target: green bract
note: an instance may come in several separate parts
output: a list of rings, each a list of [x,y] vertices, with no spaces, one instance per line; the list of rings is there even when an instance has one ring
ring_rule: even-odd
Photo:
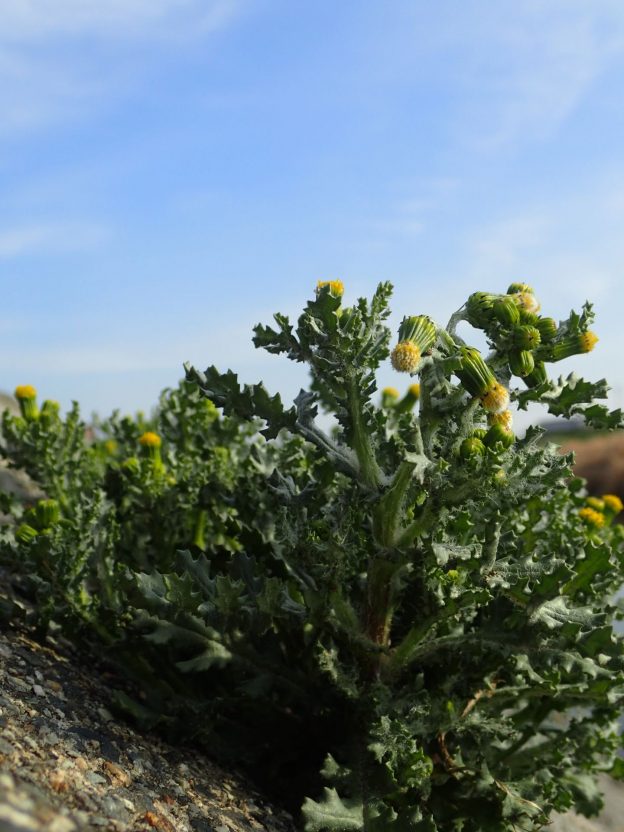
[[[547,363],[571,345],[591,348],[591,306],[561,322],[548,345],[514,336],[520,326],[535,326],[537,302],[525,284],[512,284],[513,308],[503,294],[475,293],[443,330],[421,314],[404,316],[398,343],[412,344],[419,358],[393,363],[419,377],[402,399],[396,390],[377,393],[376,373],[389,356],[389,283],[349,307],[337,281],[316,291],[296,323],[277,313],[274,326],[256,326],[255,345],[308,366],[311,384],[289,406],[259,383],[241,385],[235,373],[187,366],[185,384],[164,394],[152,419],[116,415],[86,433],[76,408],[64,418],[3,417],[3,456],[32,475],[45,495],[34,510],[3,497],[2,508],[13,516],[2,532],[0,553],[39,599],[40,624],[52,621],[107,650],[144,693],[139,703],[120,693],[116,702],[145,724],[193,739],[224,759],[246,766],[252,776],[294,807],[302,806],[301,827],[309,832],[506,832],[541,829],[553,810],[595,813],[601,802],[593,780],[600,771],[619,773],[617,719],[624,692],[624,650],[612,627],[617,609],[613,596],[623,581],[622,531],[612,512],[594,513],[569,463],[534,427],[515,441],[506,404],[541,403],[552,415],[577,416],[596,429],[623,428],[622,414],[602,406],[607,384],[586,382],[574,375],[549,381]],[[455,328],[463,319],[484,330],[492,351],[486,355],[463,343]],[[510,387],[510,366],[523,370],[535,363],[518,388]],[[519,348],[531,355],[520,367]]]

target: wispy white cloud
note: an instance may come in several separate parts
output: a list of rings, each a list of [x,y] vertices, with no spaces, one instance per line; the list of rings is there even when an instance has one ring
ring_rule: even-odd
[[[245,0],[91,0],[11,0],[0,4],[0,138],[91,114],[133,93],[149,73],[150,59],[149,50],[141,57],[133,47],[137,44],[163,48],[174,47],[209,36],[231,24],[242,10]]]
[[[111,237],[111,230],[104,225],[79,221],[80,222],[55,222],[24,225],[0,229],[0,259],[11,259],[32,255],[91,250],[105,243]]]
[[[141,38],[152,36],[156,33],[172,35],[212,31],[228,23],[240,8],[241,0],[105,0],[12,0],[0,4],[0,42],[12,43],[54,38],[60,36],[93,35],[104,37],[132,36]]]

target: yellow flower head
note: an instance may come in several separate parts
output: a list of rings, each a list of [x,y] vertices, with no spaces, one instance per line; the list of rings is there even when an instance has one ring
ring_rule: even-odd
[[[541,307],[533,292],[523,291],[512,294],[512,296],[519,308],[527,312],[535,314],[539,312]]]
[[[598,337],[595,333],[591,331],[587,331],[579,337],[579,345],[581,353],[587,353],[592,351],[595,345],[599,341]]]
[[[579,515],[584,522],[589,526],[596,529],[603,527],[605,523],[605,518],[603,514],[590,507],[585,507],[579,510]]]
[[[390,386],[383,388],[382,393],[383,396],[389,399],[398,399],[400,395],[399,391],[395,388]]]
[[[413,373],[420,363],[421,356],[421,352],[417,345],[408,340],[399,342],[392,351],[391,356],[391,362],[394,369],[399,372]]]
[[[606,494],[602,496],[602,500],[606,509],[610,512],[614,514],[618,514],[624,509],[624,505],[621,499],[617,495],[611,494]]]
[[[108,454],[114,454],[118,447],[118,443],[113,439],[109,439],[104,442],[104,448]]]
[[[601,499],[593,496],[587,498],[586,501],[587,506],[597,511],[603,511],[605,507],[605,502]]]
[[[140,436],[138,441],[143,447],[152,448],[159,448],[162,443],[161,437],[156,433],[151,431],[147,431]]]
[[[408,388],[408,394],[414,398],[419,400],[420,394],[420,383],[413,383]]]
[[[482,404],[485,410],[491,413],[500,413],[508,408],[510,399],[508,390],[499,382],[495,381],[491,385],[480,398]]]
[[[513,419],[511,411],[507,409],[500,412],[490,413],[488,415],[488,422],[491,426],[496,424],[500,425],[508,431],[512,431]]]
[[[328,287],[330,294],[337,297],[341,297],[344,293],[344,285],[342,281],[338,280],[333,280],[329,281],[317,281],[317,294],[323,287]]]
[[[27,384],[28,385],[18,385],[15,389],[14,393],[16,399],[20,400],[28,400],[36,398],[37,392],[35,387]]]

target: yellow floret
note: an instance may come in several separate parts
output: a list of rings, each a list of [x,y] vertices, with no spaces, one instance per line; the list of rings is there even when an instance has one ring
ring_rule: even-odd
[[[604,494],[602,498],[604,505],[608,510],[614,514],[619,514],[624,508],[624,504],[620,498],[616,495],[612,494]]]
[[[104,447],[107,453],[111,454],[115,453],[118,447],[118,443],[113,439],[109,439],[104,442]]]
[[[603,527],[605,523],[605,518],[602,513],[589,507],[586,507],[579,510],[579,515],[584,522],[589,526],[597,529]]]
[[[393,367],[396,371],[409,373],[414,372],[420,363],[421,353],[417,345],[413,341],[403,341],[396,345],[391,354],[391,362]]]
[[[505,430],[510,431],[512,430],[513,422],[513,416],[510,410],[507,409],[500,412],[490,413],[488,415],[488,422],[491,426],[497,424],[502,426]]]
[[[420,384],[416,383],[414,383],[408,387],[408,393],[413,397],[417,399],[420,397]]]
[[[35,387],[27,384],[28,385],[18,385],[15,389],[14,393],[16,399],[21,400],[25,400],[32,399],[36,398],[37,392]]]
[[[491,413],[499,413],[507,409],[509,404],[509,392],[503,385],[498,382],[494,382],[487,390],[484,395],[479,398],[485,410]]]
[[[325,287],[329,287],[330,293],[335,296],[340,297],[344,294],[344,285],[342,281],[338,280],[333,280],[329,281],[317,281],[317,292],[321,289]]]
[[[579,345],[582,353],[587,353],[592,351],[595,345],[599,339],[595,333],[591,331],[587,331],[580,336],[579,341]]]
[[[605,502],[601,499],[593,496],[586,499],[586,504],[591,508],[597,511],[603,511],[605,507]]]
[[[162,443],[161,437],[156,433],[151,431],[147,431],[139,437],[139,442],[142,446],[150,448],[159,448]]]

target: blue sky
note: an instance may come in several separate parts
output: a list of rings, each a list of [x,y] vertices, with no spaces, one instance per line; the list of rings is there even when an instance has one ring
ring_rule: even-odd
[[[594,353],[570,363],[592,379],[607,375],[614,388],[613,403],[624,405],[622,276],[624,265],[624,7],[621,0],[498,1],[340,0],[296,3],[291,0],[14,0],[0,6],[0,389],[30,382],[65,406],[77,398],[85,411],[150,409],[162,387],[177,383],[184,359],[203,367],[212,363],[292,397],[305,380],[300,368],[252,349],[251,327],[278,310],[296,315],[319,279],[342,278],[350,300],[372,291],[379,279],[396,284],[395,323],[405,314],[429,313],[442,322],[476,289],[503,290],[512,279],[533,283],[546,313],[559,318],[588,298],[595,300],[600,341]],[[402,382],[387,367],[380,383]]]

